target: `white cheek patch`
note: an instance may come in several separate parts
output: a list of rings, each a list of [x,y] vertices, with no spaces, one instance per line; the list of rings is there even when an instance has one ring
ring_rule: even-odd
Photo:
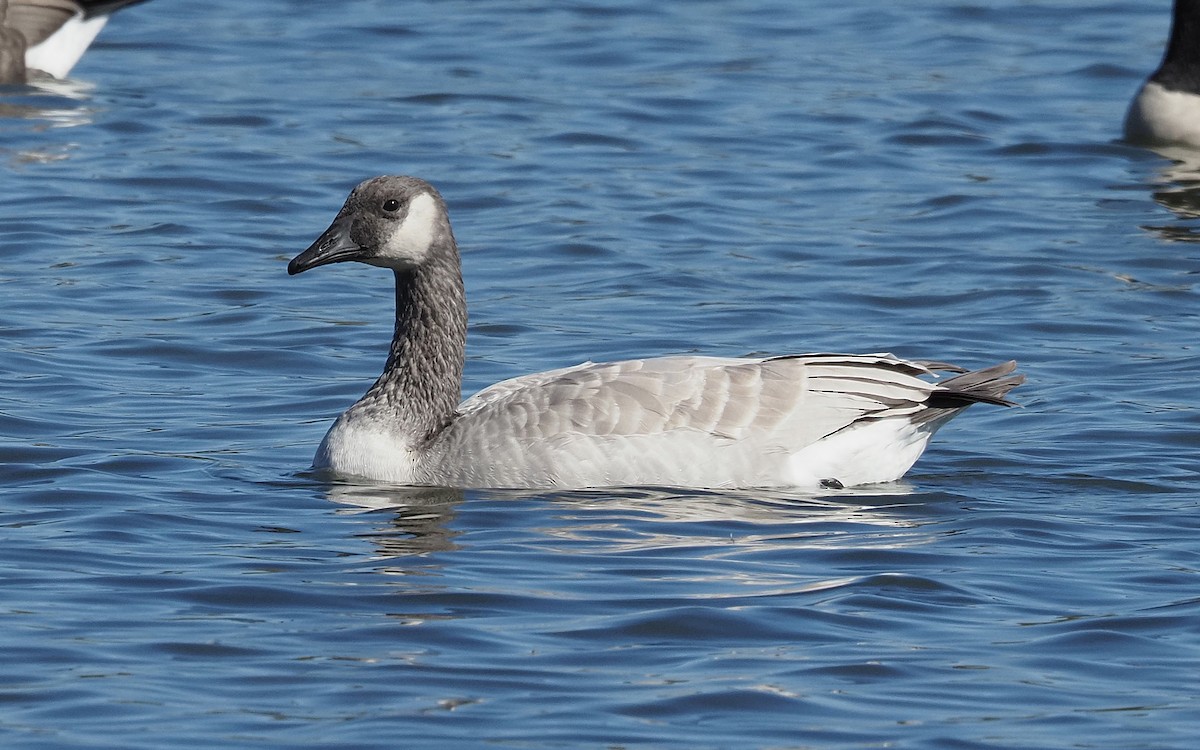
[[[429,193],[421,193],[410,201],[406,217],[390,236],[382,249],[381,257],[418,263],[425,258],[434,239],[440,213],[437,203]]]

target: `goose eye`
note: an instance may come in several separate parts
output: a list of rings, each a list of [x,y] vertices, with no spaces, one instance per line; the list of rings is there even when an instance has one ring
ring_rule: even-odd
[[[400,209],[400,201],[396,199],[386,199],[382,205],[382,209],[386,212],[393,213]]]

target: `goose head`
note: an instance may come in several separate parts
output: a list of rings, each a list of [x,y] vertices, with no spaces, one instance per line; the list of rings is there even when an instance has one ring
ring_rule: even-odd
[[[425,264],[429,259],[435,246],[453,240],[445,204],[435,188],[423,180],[400,176],[382,176],[363,181],[352,191],[331,225],[311,246],[290,261],[287,272],[292,275],[330,263],[356,261],[397,271],[411,271]]]

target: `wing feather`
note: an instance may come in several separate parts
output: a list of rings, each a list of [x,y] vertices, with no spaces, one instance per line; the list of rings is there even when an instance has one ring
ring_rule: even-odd
[[[946,366],[900,360],[887,354],[852,355],[814,354],[757,359],[685,356],[580,365],[502,381],[463,401],[456,416],[437,439],[439,457],[429,463],[430,481],[469,486],[631,485],[648,482],[698,486],[759,486],[784,483],[797,476],[787,464],[828,437],[892,417],[904,417],[916,426],[929,410],[932,427],[962,407],[956,402],[944,408],[930,402],[931,394],[955,394],[961,399],[1002,398],[1012,379],[1004,368],[953,381],[954,391],[920,378]]]
[[[460,408],[460,420],[504,424],[503,433],[536,440],[563,433],[579,432],[600,436],[630,436],[688,429],[740,440],[752,434],[799,433],[801,440],[812,440],[831,433],[860,417],[907,413],[920,407],[936,386],[915,376],[930,372],[924,366],[883,355],[800,355],[765,359],[744,359],[701,357],[673,357],[582,365],[502,381],[467,400]]]

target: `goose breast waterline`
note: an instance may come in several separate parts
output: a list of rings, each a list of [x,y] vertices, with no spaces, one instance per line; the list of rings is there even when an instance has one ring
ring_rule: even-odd
[[[950,365],[900,360],[888,354],[851,355],[819,354],[758,358],[679,356],[580,365],[505,380],[458,404],[465,353],[467,311],[458,250],[442,196],[428,183],[413,177],[385,176],[364,181],[353,190],[329,228],[287,267],[292,275],[326,264],[354,260],[394,271],[396,300],[395,332],[383,372],[362,398],[335,420],[316,452],[314,467],[346,476],[407,485],[514,488],[658,485],[702,488],[843,486],[896,480],[912,466],[937,428],[973,402],[1009,405],[1005,394],[1024,380],[1008,362],[934,383],[919,377]]]
[[[1170,33],[1160,65],[1141,86],[1131,103],[1124,122],[1124,136],[1131,141],[1156,145],[1182,145],[1200,148],[1200,0],[1174,0]]]

